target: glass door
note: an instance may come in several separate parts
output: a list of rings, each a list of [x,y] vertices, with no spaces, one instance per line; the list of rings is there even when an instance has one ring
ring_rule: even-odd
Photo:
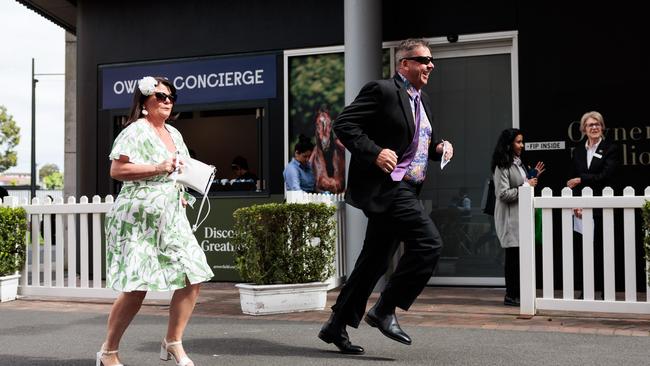
[[[487,181],[491,175],[490,164],[492,153],[499,134],[503,129],[518,126],[518,108],[513,97],[513,90],[516,86],[512,79],[517,77],[513,70],[513,56],[509,48],[476,47],[466,50],[444,51],[437,52],[434,44],[433,51],[435,68],[425,89],[431,98],[436,138],[450,140],[454,146],[454,158],[441,172],[439,164],[431,162],[420,197],[425,208],[436,224],[443,238],[444,248],[436,271],[429,284],[500,286],[504,284],[503,275],[504,252],[500,245],[495,233],[493,217],[482,212],[487,191]]]

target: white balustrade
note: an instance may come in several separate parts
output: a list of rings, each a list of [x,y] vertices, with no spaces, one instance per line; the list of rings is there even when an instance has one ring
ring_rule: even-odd
[[[642,238],[636,238],[637,226],[643,224],[635,221],[635,211],[641,208],[650,197],[650,187],[646,188],[644,194],[637,197],[631,187],[625,188],[622,196],[614,196],[612,188],[604,188],[602,196],[593,196],[593,191],[589,188],[584,188],[580,197],[573,196],[570,188],[564,188],[559,196],[553,196],[550,188],[544,188],[540,197],[533,197],[533,187],[519,187],[519,199],[521,314],[534,315],[539,310],[583,311],[650,314],[650,289],[647,278],[648,265],[643,266],[646,270],[643,280],[646,284],[646,291],[643,302],[638,300],[636,271],[637,267],[636,242],[642,242]],[[573,208],[582,208],[582,277],[583,299],[574,298],[574,251],[573,232],[575,228]],[[553,210],[561,210],[562,295],[556,297],[554,285],[554,243]],[[534,212],[537,208],[542,209],[542,297],[537,297],[536,286]],[[603,293],[603,300],[596,300],[595,296],[594,263],[594,244],[596,236],[602,236],[603,265],[602,272],[604,276]],[[623,228],[616,228],[623,231],[622,243],[615,241],[615,230],[614,209],[623,209]],[[616,271],[615,264],[615,248],[618,244],[623,246],[623,268]],[[594,209],[602,209],[602,232],[594,232]],[[624,295],[617,298],[616,289],[616,273],[624,276]]]
[[[77,203],[74,197],[69,197],[65,204],[60,196],[53,201],[47,196],[44,201],[35,197],[30,204],[26,198],[20,199],[10,196],[4,199],[0,204],[16,207],[22,207],[26,210],[29,228],[25,240],[27,250],[26,261],[20,280],[19,293],[23,295],[44,296],[113,298],[117,296],[117,292],[106,287],[103,280],[105,265],[105,252],[103,223],[105,214],[113,204],[113,197],[107,195],[103,203],[100,196],[94,196],[91,203],[85,195]],[[148,292],[147,299],[170,299],[171,292]]]

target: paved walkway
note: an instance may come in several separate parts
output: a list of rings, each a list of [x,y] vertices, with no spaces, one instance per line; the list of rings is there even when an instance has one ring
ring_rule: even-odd
[[[477,288],[427,287],[409,311],[398,313],[399,322],[406,328],[413,327],[455,328],[573,333],[649,337],[650,333],[650,315],[632,315],[589,313],[547,312],[528,319],[519,317],[518,308],[503,306],[503,289]],[[194,313],[195,318],[205,317],[233,319],[258,319],[323,323],[329,316],[329,307],[335,301],[338,291],[334,290],[328,294],[328,303],[325,311],[315,311],[300,313],[261,316],[255,317],[242,314],[240,309],[238,292],[233,283],[209,283],[204,285]],[[68,299],[56,298],[41,298],[29,297],[1,304],[0,309],[69,312],[82,312],[108,314],[111,304],[111,300],[93,299],[72,301]],[[166,315],[168,310],[166,303],[161,301],[147,301],[139,314],[158,315]],[[371,305],[378,295],[374,293],[369,302]]]

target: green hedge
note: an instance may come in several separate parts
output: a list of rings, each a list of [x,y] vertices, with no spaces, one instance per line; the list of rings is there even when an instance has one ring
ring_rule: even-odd
[[[270,203],[241,208],[233,213],[235,223],[234,227],[235,235],[233,242],[236,246],[235,262],[242,279],[256,284],[301,283],[323,281],[330,277],[334,270],[333,263],[335,248],[336,223],[333,216],[337,208],[328,205],[311,203],[305,204]],[[319,243],[311,238],[320,238]]]
[[[0,206],[0,276],[11,275],[22,269],[25,261],[26,246],[25,241],[25,237],[27,229],[26,211],[22,208],[15,208]]]
[[[642,209],[642,213],[644,224],[644,240],[645,258],[647,263],[650,263],[650,201],[646,201]],[[648,274],[648,281],[650,281],[650,271]]]

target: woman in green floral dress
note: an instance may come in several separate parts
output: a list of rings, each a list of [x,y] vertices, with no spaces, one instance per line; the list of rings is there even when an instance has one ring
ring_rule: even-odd
[[[176,129],[166,124],[170,117],[176,97],[176,90],[168,80],[160,77],[146,77],[139,80],[129,118],[124,129],[115,140],[110,155],[112,162],[110,174],[112,178],[125,182],[111,210],[107,213],[105,225],[107,253],[107,286],[121,292],[114,303],[109,316],[107,337],[97,357],[97,366],[121,365],[117,353],[120,340],[124,332],[140,308],[147,291],[174,291],[170,306],[170,315],[167,333],[162,342],[160,358],[167,360],[172,356],[177,365],[193,365],[182,347],[181,340],[198,296],[200,283],[211,279],[213,275],[204,253],[193,234],[185,212],[185,205],[195,199],[176,186],[169,175],[177,169],[177,160],[182,170],[182,158],[190,155],[181,135]]]

